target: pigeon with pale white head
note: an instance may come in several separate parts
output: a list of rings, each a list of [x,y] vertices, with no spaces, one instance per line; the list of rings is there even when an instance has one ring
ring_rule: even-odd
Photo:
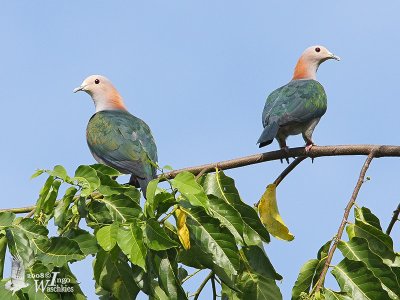
[[[110,81],[106,77],[99,75],[91,75],[84,80],[81,85],[74,90],[74,92],[83,91],[89,94],[94,102],[95,108],[95,113],[90,119],[87,126],[86,136],[88,145],[91,152],[97,162],[110,166],[125,174],[131,174],[130,183],[142,190],[144,196],[146,197],[146,189],[149,182],[156,177],[157,149],[152,133],[148,125],[142,120],[129,113],[120,94]]]
[[[277,140],[281,149],[287,152],[288,148],[286,144],[286,140],[289,135],[296,135],[301,133],[306,144],[305,148],[306,152],[310,151],[314,143],[312,139],[312,135],[315,128],[318,123],[327,110],[327,97],[324,88],[316,79],[316,74],[320,64],[328,60],[332,59],[340,61],[339,57],[333,54],[326,48],[322,46],[312,46],[305,50],[297,62],[292,80],[287,84],[273,91],[267,98],[262,115],[262,121],[264,129],[257,143],[260,148],[272,143],[274,138]]]

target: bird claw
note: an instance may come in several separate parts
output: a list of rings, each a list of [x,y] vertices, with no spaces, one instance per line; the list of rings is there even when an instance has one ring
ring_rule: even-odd
[[[313,143],[309,143],[311,144],[306,144],[305,149],[306,154],[308,155],[311,149],[315,144]],[[313,164],[314,162],[314,157],[311,157],[311,160]]]
[[[289,149],[288,146],[284,146],[286,147],[282,147],[281,149],[287,156],[286,155],[285,159],[288,165],[290,163],[289,160],[289,155],[288,157],[289,153]],[[280,162],[283,163],[283,159],[281,157]]]

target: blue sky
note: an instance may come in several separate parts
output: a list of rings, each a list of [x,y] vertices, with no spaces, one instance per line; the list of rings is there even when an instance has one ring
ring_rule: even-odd
[[[81,164],[90,164],[94,162],[85,142],[86,123],[95,110],[88,95],[71,93],[90,74],[106,75],[119,90],[131,112],[148,123],[157,141],[160,165],[168,164],[178,168],[223,160],[278,149],[277,142],[259,151],[256,142],[262,130],[261,115],[266,96],[273,90],[289,81],[295,64],[302,51],[310,45],[321,44],[342,58],[341,62],[329,61],[320,66],[317,78],[324,86],[328,96],[328,110],[314,132],[314,141],[320,145],[349,144],[400,144],[398,113],[400,109],[398,90],[400,55],[399,17],[400,3],[395,1],[385,3],[360,1],[172,1],[79,1],[57,2],[10,1],[3,3],[0,13],[0,66],[2,143],[0,161],[1,207],[27,206],[35,203],[43,179],[28,180],[36,168],[49,168],[62,163],[71,173]],[[289,299],[292,287],[301,265],[307,260],[314,257],[319,247],[336,233],[346,204],[352,194],[364,157],[330,157],[304,161],[277,189],[280,213],[296,237],[291,243],[274,240],[265,248],[276,269],[285,278],[279,284],[285,299]],[[385,228],[400,199],[399,158],[381,158],[373,161],[368,174],[372,179],[362,187],[357,203],[369,207],[379,216]],[[251,204],[256,202],[265,189],[286,166],[277,162],[270,162],[226,172],[235,179],[243,200]],[[95,299],[91,269],[86,262],[77,262],[73,266],[89,299]],[[289,137],[288,146],[303,146],[302,137]],[[392,233],[399,245],[400,224]],[[195,290],[201,279],[192,279],[191,291]],[[205,292],[201,299],[209,299],[210,295]]]

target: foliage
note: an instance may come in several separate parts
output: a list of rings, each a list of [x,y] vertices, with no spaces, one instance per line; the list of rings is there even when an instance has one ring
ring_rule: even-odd
[[[340,287],[339,293],[326,287],[323,288],[321,293],[313,293],[323,265],[327,258],[329,246],[331,241],[322,246],[318,252],[317,259],[312,259],[306,262],[301,269],[294,287],[292,291],[292,299],[341,299],[345,300],[350,299],[364,300],[369,299],[373,300],[386,299],[400,299],[400,255],[394,251],[392,239],[387,234],[383,232],[378,218],[367,208],[363,207],[354,208],[355,222],[347,225],[348,241],[338,241],[338,248],[344,257],[337,265],[333,266],[331,272]]]
[[[276,272],[265,251],[264,244],[270,242],[269,232],[279,239],[290,240],[294,239],[279,214],[276,198],[276,184],[269,185],[259,201],[258,211],[242,201],[233,179],[218,171],[197,178],[189,172],[181,172],[174,179],[161,183],[159,178],[149,182],[145,201],[141,204],[141,194],[135,187],[116,182],[119,172],[109,167],[99,164],[79,167],[72,178],[61,165],[51,170],[39,170],[33,176],[48,175],[39,195],[34,213],[28,218],[21,218],[10,212],[0,212],[0,274],[3,274],[6,249],[22,264],[25,270],[25,284],[6,278],[0,281],[0,299],[85,299],[74,274],[69,269],[70,264],[94,255],[93,272],[96,292],[101,299],[135,299],[140,292],[148,295],[150,299],[182,299],[197,298],[208,280],[212,281],[214,297],[218,295],[224,300],[255,299],[283,299],[276,282],[283,277]],[[400,299],[400,256],[394,249],[391,237],[383,232],[379,220],[369,209],[356,207],[354,211],[354,223],[347,223],[348,241],[332,239],[324,244],[319,250],[316,258],[306,262],[301,269],[292,291],[292,299],[340,299],[344,300],[355,299]],[[333,246],[337,246],[343,256],[342,261],[331,267],[331,273],[337,281],[340,291],[336,291],[324,286],[323,268],[330,260],[328,256]],[[184,283],[197,277],[200,270],[208,270],[209,273],[197,291],[186,291]],[[58,233],[52,236],[48,233],[53,221]],[[216,283],[220,285],[217,292]]]
[[[103,165],[79,166],[72,178],[61,165],[51,170],[39,170],[33,176],[48,175],[37,201],[37,206],[32,218],[17,218],[13,213],[5,212],[0,213],[0,242],[1,266],[4,265],[5,248],[24,265],[28,285],[12,293],[4,287],[10,279],[3,279],[0,288],[0,299],[86,299],[69,267],[73,263],[84,259],[88,256],[94,256],[93,270],[96,292],[101,299],[134,299],[140,291],[148,295],[150,299],[188,299],[191,294],[197,296],[201,291],[186,291],[182,285],[198,270],[208,269],[210,273],[207,279],[221,284],[222,299],[283,299],[275,280],[282,279],[270,262],[264,249],[263,242],[270,242],[269,234],[257,215],[256,210],[242,201],[233,180],[220,171],[197,178],[191,173],[184,172],[163,184],[156,179],[149,183],[145,202],[140,205],[141,195],[135,187],[118,183],[115,178],[120,172]],[[72,292],[65,293],[61,290],[49,289],[54,271],[60,279],[68,279],[64,287],[72,288]],[[48,228],[54,222],[58,235],[50,236]],[[39,282],[48,284],[47,288],[35,290]]]

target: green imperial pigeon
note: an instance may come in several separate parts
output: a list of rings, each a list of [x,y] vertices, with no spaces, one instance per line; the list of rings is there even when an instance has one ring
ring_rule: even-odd
[[[154,166],[150,161],[157,163],[157,151],[155,142],[149,127],[145,122],[129,113],[126,108],[122,98],[116,89],[108,79],[103,76],[97,75],[93,75],[86,78],[80,86],[74,90],[75,93],[79,91],[84,91],[90,95],[94,101],[96,112],[90,119],[87,128],[87,142],[90,150],[96,161],[110,166],[125,174],[131,174],[130,183],[141,189],[145,197],[148,183],[156,176],[156,170]]]
[[[276,138],[281,149],[287,151],[286,138],[290,135],[296,135],[301,133],[306,144],[306,151],[308,152],[314,144],[312,138],[312,134],[321,117],[325,114],[327,107],[327,97],[323,87],[316,79],[316,73],[318,68],[321,63],[329,59],[341,60],[340,58],[331,53],[324,46],[313,46],[306,49],[299,59],[295,68],[292,80],[287,84],[275,90],[268,97],[262,115],[262,120],[264,129],[257,143],[258,143],[260,148],[269,144]]]

